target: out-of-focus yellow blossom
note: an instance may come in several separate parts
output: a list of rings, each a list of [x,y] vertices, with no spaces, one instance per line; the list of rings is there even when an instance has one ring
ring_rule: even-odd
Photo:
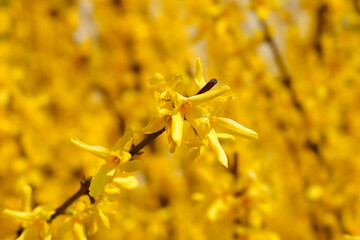
[[[74,144],[80,148],[89,152],[100,158],[104,159],[106,163],[102,165],[92,179],[90,185],[89,192],[92,197],[96,197],[100,196],[103,192],[105,185],[112,180],[116,171],[128,173],[138,170],[140,164],[140,160],[134,160],[130,161],[132,157],[129,151],[132,145],[132,130],[128,129],[122,137],[118,141],[111,150],[105,148],[100,146],[91,146],[76,139],[70,139]]]
[[[360,236],[354,236],[348,235],[344,235],[344,240],[359,240],[360,238]]]
[[[23,202],[21,211],[16,211],[8,209],[5,209],[1,212],[4,214],[13,217],[17,219],[22,220],[24,228],[21,233],[16,239],[19,240],[26,240],[39,239],[50,240],[52,237],[48,221],[54,212],[53,207],[50,206],[40,205],[32,209],[32,190],[30,186],[25,186],[23,189]]]
[[[87,236],[84,224],[85,219],[90,216],[88,216],[85,211],[91,206],[89,206],[89,202],[81,199],[78,200],[78,201],[74,203],[72,208],[68,210],[68,212],[71,216],[67,217],[64,221],[63,225],[60,230],[58,234],[58,237],[62,238],[69,230],[72,230],[72,232],[76,237],[77,239],[82,240],[87,240]]]

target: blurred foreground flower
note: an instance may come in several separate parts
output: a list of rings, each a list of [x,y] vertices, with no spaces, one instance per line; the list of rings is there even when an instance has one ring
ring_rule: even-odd
[[[50,225],[49,227],[48,221],[54,212],[53,208],[50,206],[41,205],[31,210],[31,206],[32,190],[29,185],[23,188],[23,202],[21,211],[15,211],[7,209],[3,209],[3,214],[14,217],[18,219],[23,220],[23,230],[19,237],[15,238],[18,240],[30,240],[37,239],[50,240],[51,238]]]

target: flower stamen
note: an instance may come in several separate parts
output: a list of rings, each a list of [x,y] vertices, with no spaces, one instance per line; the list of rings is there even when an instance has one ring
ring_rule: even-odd
[[[119,157],[115,155],[110,155],[109,158],[109,163],[113,166],[115,167],[119,165],[121,161]]]

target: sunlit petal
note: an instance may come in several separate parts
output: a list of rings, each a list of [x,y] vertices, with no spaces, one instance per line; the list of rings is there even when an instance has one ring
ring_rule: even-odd
[[[89,226],[87,228],[87,234],[90,236],[95,234],[98,230],[98,224],[96,218],[90,218]]]
[[[21,208],[23,212],[31,212],[32,206],[31,207],[32,199],[32,190],[30,186],[27,185],[23,187],[23,193],[22,206]]]
[[[108,218],[102,210],[98,209],[99,216],[106,229],[110,230],[110,222]]]
[[[230,90],[230,88],[229,87],[225,85],[226,86],[222,86],[214,88],[204,93],[189,97],[188,100],[194,105],[202,103],[208,101],[221,95]]]
[[[8,209],[4,209],[2,212],[3,214],[13,217],[23,220],[31,220],[33,218],[33,214],[29,212],[25,212],[15,211]]]
[[[207,212],[207,215],[211,221],[215,221],[219,219],[220,215],[221,212],[224,207],[225,204],[223,200],[221,199],[217,199],[209,208]]]
[[[211,129],[210,125],[210,121],[205,117],[203,115],[201,111],[196,108],[193,108],[193,110],[188,112],[189,113],[185,114],[186,119],[196,131],[197,134],[203,142],[204,139]]]
[[[70,217],[66,219],[62,225],[62,226],[59,231],[57,235],[60,238],[64,236],[70,229],[73,225],[74,221],[73,222],[73,217]]]
[[[148,87],[158,91],[162,92],[166,89],[164,89],[165,82],[165,78],[159,73],[155,73],[152,77],[148,82]]]
[[[211,115],[215,116],[219,116],[223,114],[223,113],[229,105],[229,103],[233,97],[225,96],[222,96],[218,97],[211,102],[211,104],[209,104]]]
[[[141,161],[137,160],[134,160],[130,161],[120,164],[118,168],[120,172],[127,172],[125,173],[135,172],[139,170],[141,166]]]
[[[258,139],[258,134],[254,131],[243,126],[233,120],[232,119],[219,117],[219,118],[216,119],[216,129],[222,132],[239,137],[243,137],[253,139]]]
[[[175,87],[176,85],[182,81],[182,74],[179,74],[177,75],[169,80],[170,81],[166,81],[167,87],[167,88],[171,89]]]
[[[134,131],[135,132],[141,132],[147,134],[153,133],[158,131],[162,129],[165,125],[166,121],[166,116],[163,116],[159,115],[150,119],[148,123],[144,128]]]
[[[44,223],[43,227],[40,233],[41,239],[46,240],[51,240],[52,238],[50,227],[47,223]]]
[[[99,146],[92,146],[85,143],[76,138],[72,138],[71,140],[73,144],[74,144],[78,147],[98,157],[106,160],[109,156],[110,151],[107,149],[103,147]]]
[[[228,160],[226,155],[218,140],[216,133],[214,129],[213,129],[209,132],[208,137],[209,143],[209,147],[216,153],[218,161],[223,165],[226,167],[228,167]]]
[[[126,145],[130,144],[130,148],[132,143],[133,132],[129,127],[125,132],[123,136],[119,139],[112,149],[111,152],[118,152],[123,150],[127,150],[125,148]],[[129,147],[128,145],[127,147]]]
[[[75,222],[73,227],[74,231],[74,233],[76,236],[78,240],[87,240],[87,238],[84,225],[78,222]]]
[[[203,70],[201,62],[199,56],[196,60],[196,67],[195,76],[195,80],[197,84],[200,88],[204,87],[206,83],[205,82],[204,78],[203,77]]]
[[[111,180],[114,173],[114,168],[112,165],[108,164],[103,164],[92,179],[90,185],[89,189],[89,193],[92,197],[96,197],[100,196],[103,192],[105,185]]]
[[[172,124],[171,128],[172,132],[172,137],[175,142],[177,145],[178,146],[181,144],[183,128],[183,124],[184,122],[182,114],[179,111],[178,113],[172,116]]]
[[[138,180],[134,176],[131,176],[127,177],[118,177],[113,179],[113,182],[120,186],[122,188],[128,189],[132,189],[136,188],[139,184]]]

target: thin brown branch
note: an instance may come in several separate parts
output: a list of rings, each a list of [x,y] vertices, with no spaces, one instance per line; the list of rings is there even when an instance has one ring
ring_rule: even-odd
[[[154,133],[147,135],[147,137],[138,144],[132,148],[129,152],[133,157],[136,154],[143,148],[147,145],[153,140],[160,135],[165,131],[165,127],[160,130]]]
[[[270,33],[268,26],[264,20],[260,19],[259,20],[260,24],[263,29],[265,37],[265,39],[269,44],[271,49],[274,56],[274,59],[279,69],[281,77],[281,82],[285,88],[286,87],[289,90],[291,99],[294,105],[302,115],[304,115],[304,111],[303,107],[301,103],[297,97],[295,91],[293,87],[293,80],[280,53],[279,49],[276,44]]]
[[[274,56],[275,61],[280,71],[282,79],[281,80],[282,84],[288,89],[293,105],[303,117],[305,121],[307,117],[304,110],[303,106],[301,102],[298,98],[295,90],[292,84],[293,80],[287,68],[278,48],[270,34],[269,29],[265,21],[261,19],[258,19],[263,29],[265,35],[265,39],[269,44]],[[320,148],[319,144],[311,141],[308,135],[306,141],[306,146],[316,155],[318,160],[320,164],[324,165],[323,157]],[[321,10],[325,16],[327,9],[326,7]]]
[[[81,186],[79,190],[67,200],[59,207],[55,210],[55,212],[51,217],[48,222],[52,222],[53,219],[62,214],[63,214],[70,205],[79,198],[84,195],[88,195],[89,193],[89,188],[92,177],[90,177],[85,180],[86,181],[81,182]],[[91,198],[90,195],[89,197]]]
[[[323,47],[321,43],[321,39],[324,32],[327,21],[326,20],[326,16],[328,12],[328,6],[325,4],[321,4],[317,11],[317,22],[315,31],[314,36],[313,46],[321,59],[323,56]]]
[[[360,1],[358,0],[353,0],[354,7],[357,13],[360,14]]]
[[[196,93],[196,95],[204,93],[210,90],[211,89],[217,84],[217,80],[215,79],[211,79],[207,84]]]

